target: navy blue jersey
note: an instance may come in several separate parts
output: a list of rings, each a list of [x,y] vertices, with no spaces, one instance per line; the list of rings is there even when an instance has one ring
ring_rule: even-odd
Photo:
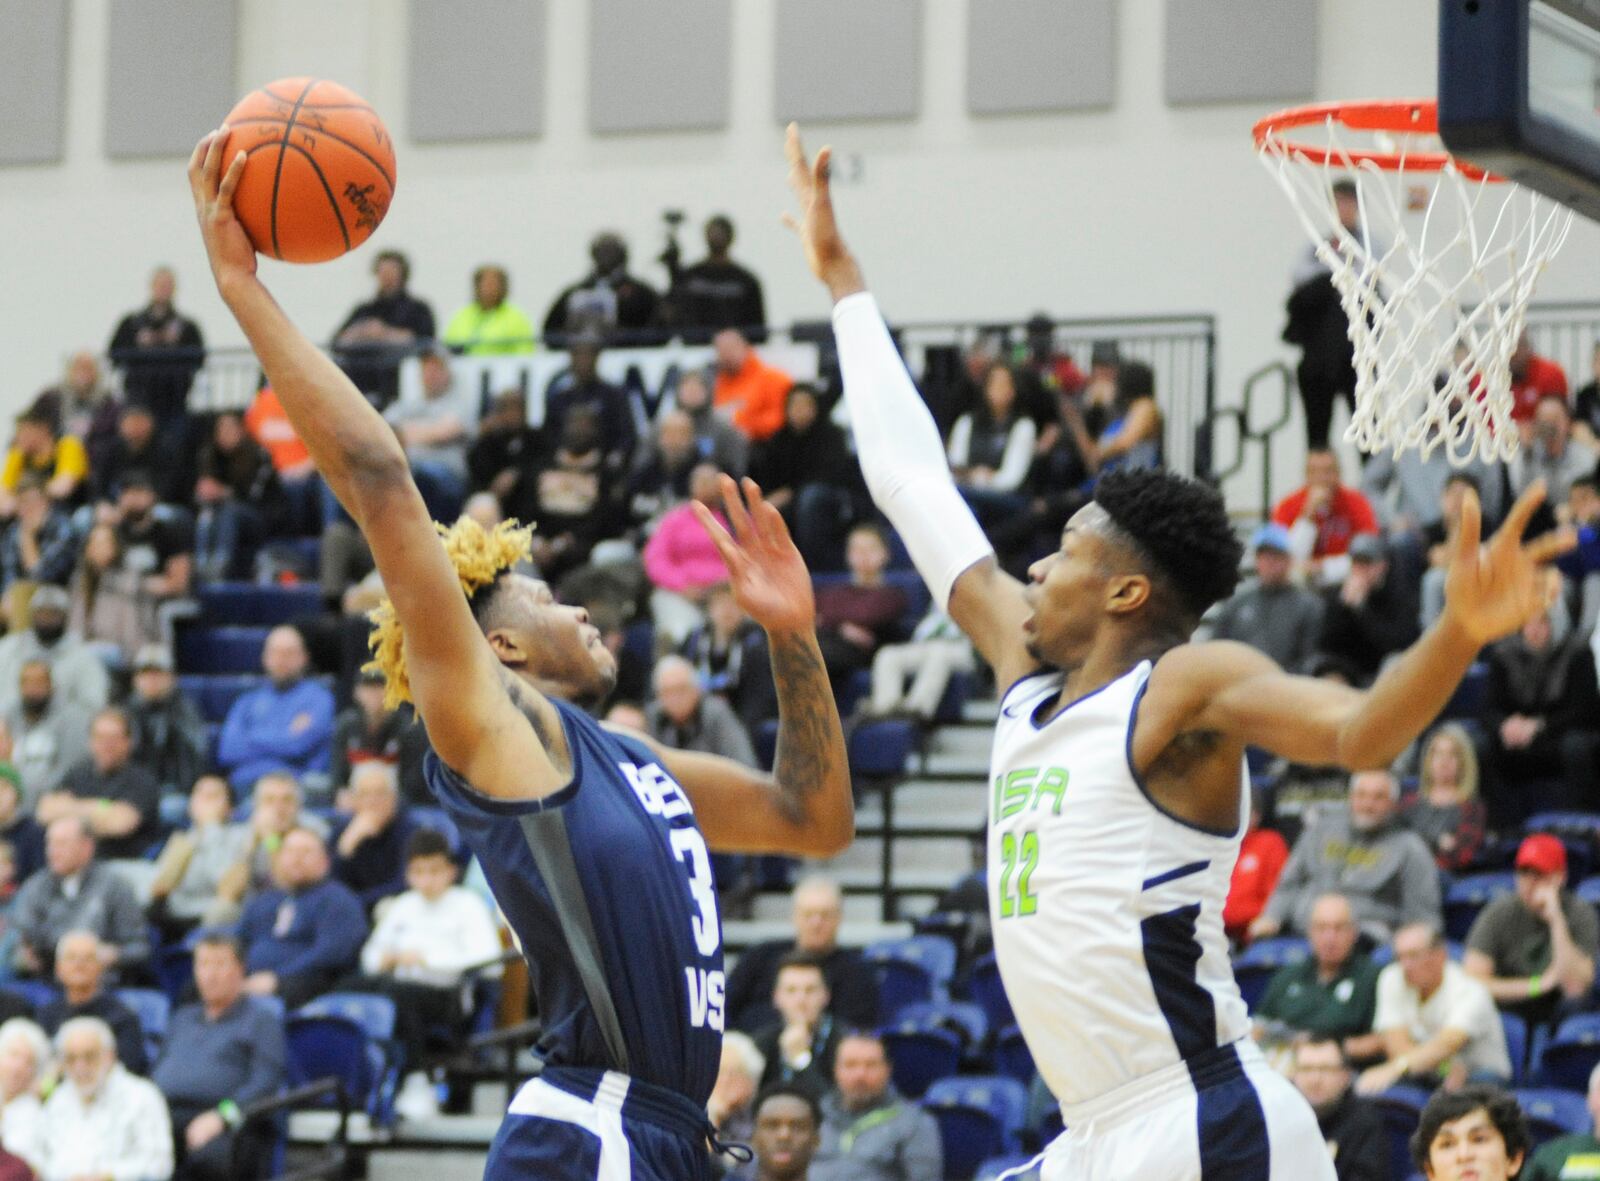
[[[571,753],[572,781],[543,800],[497,800],[475,790],[430,751],[425,762],[426,783],[451,814],[474,853],[528,961],[544,1031],[539,1052],[549,1065],[607,1068],[672,1091],[703,1107],[717,1076],[724,1019],[724,977],[719,914],[710,857],[686,796],[644,743],[608,732],[580,709],[555,700]]]

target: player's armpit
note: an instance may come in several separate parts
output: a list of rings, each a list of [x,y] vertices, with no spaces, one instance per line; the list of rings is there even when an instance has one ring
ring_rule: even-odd
[[[1002,694],[1016,680],[1040,668],[1040,662],[1028,654],[1022,625],[1030,613],[1022,583],[1000,568],[992,552],[961,573],[952,586],[948,607],[950,616],[971,640],[978,653],[993,670]]]

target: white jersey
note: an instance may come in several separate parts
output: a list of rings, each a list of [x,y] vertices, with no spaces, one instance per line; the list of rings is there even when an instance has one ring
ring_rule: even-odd
[[[1205,830],[1166,814],[1147,793],[1130,763],[1133,725],[1152,666],[1148,661],[1039,724],[1035,713],[1062,690],[1063,673],[1024,677],[1001,701],[991,763],[988,846],[990,916],[998,965],[1022,1034],[1047,1085],[1066,1109],[1098,1099],[1137,1079],[1180,1064],[1194,1065],[1249,1033],[1249,1019],[1232,973],[1222,914],[1249,807],[1246,774],[1241,765],[1241,823],[1228,833]]]

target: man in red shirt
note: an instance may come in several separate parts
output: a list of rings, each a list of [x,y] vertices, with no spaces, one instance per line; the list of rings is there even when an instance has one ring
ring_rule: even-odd
[[[762,441],[776,433],[784,425],[786,396],[794,382],[790,375],[765,363],[737,329],[729,328],[720,331],[712,338],[717,360],[713,404],[718,407],[732,407],[732,423],[751,440]]]
[[[1295,555],[1309,558],[1312,571],[1321,575],[1323,559],[1345,556],[1354,536],[1365,533],[1379,533],[1380,526],[1371,504],[1362,493],[1341,483],[1338,457],[1330,450],[1314,449],[1308,451],[1306,461],[1306,484],[1279,502],[1272,512],[1272,520],[1290,530]],[[1309,554],[1305,548],[1305,539],[1310,539]]]
[[[1513,403],[1512,417],[1515,422],[1521,423],[1532,418],[1540,398],[1553,394],[1566,399],[1569,395],[1568,379],[1559,364],[1534,352],[1528,334],[1524,330],[1510,359]]]

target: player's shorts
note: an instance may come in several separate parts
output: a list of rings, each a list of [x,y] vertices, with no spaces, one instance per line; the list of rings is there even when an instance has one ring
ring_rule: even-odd
[[[1243,1040],[1133,1081],[1102,1097],[1062,1109],[1066,1129],[1043,1153],[1041,1181],[1336,1181],[1332,1160],[1311,1108],[1289,1081],[1269,1067],[1252,1041]]]
[[[705,1114],[684,1097],[615,1072],[566,1067],[549,1067],[518,1090],[490,1149],[484,1172],[485,1181],[673,1181],[708,1181],[712,1178],[706,1135],[709,1126]]]

